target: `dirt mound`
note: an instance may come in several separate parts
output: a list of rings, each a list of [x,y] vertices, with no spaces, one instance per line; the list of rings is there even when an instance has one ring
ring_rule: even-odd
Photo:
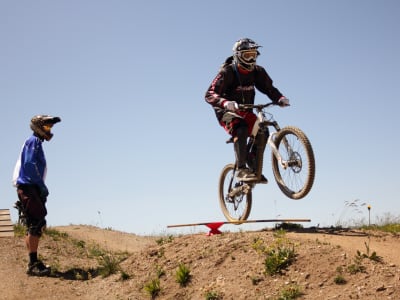
[[[2,299],[96,299],[151,299],[149,291],[153,291],[156,299],[292,299],[295,295],[299,295],[297,299],[400,299],[400,257],[398,253],[400,241],[398,236],[376,232],[311,229],[286,232],[269,230],[231,233],[209,236],[202,234],[175,236],[146,237],[88,226],[64,226],[51,229],[42,239],[40,246],[40,256],[54,269],[51,277],[28,277],[25,273],[27,258],[23,237],[0,238],[0,259],[2,267],[0,271]],[[176,274],[180,267],[186,268],[188,280],[180,284]],[[271,253],[275,253],[281,262],[287,262],[282,268],[268,274],[276,264]],[[116,262],[116,272],[106,277],[103,271],[114,266],[111,262]],[[158,281],[160,291],[155,293]],[[177,273],[182,275],[182,269]]]

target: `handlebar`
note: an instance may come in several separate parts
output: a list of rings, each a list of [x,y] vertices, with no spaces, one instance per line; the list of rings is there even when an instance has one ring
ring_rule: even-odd
[[[260,111],[265,108],[273,105],[277,105],[279,104],[272,102],[268,102],[270,103],[262,104],[238,104],[239,110],[253,109],[257,109],[255,110]]]

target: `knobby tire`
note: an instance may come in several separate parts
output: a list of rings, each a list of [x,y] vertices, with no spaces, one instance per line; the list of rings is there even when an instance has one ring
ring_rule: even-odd
[[[289,154],[285,145],[285,141],[287,141],[290,147],[294,152],[293,157],[293,161],[298,161],[292,166],[290,166],[285,169],[281,166],[274,154],[272,152],[272,166],[275,179],[281,191],[288,197],[295,200],[303,198],[309,193],[313,185],[315,174],[315,160],[313,150],[310,142],[306,135],[297,127],[287,126],[280,130],[274,140],[274,143],[283,159],[284,160],[289,160]]]
[[[219,202],[223,213],[227,220],[231,222],[238,222],[239,225],[241,221],[245,221],[249,216],[251,210],[252,204],[252,193],[251,189],[246,193],[238,193],[235,197],[229,198],[228,195],[230,191],[229,187],[239,186],[243,183],[237,181],[234,175],[235,165],[233,164],[227,164],[223,169],[220,176],[219,183]]]

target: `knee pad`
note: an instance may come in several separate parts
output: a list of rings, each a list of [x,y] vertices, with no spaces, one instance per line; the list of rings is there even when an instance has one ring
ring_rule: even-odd
[[[44,219],[40,220],[36,220],[28,225],[28,233],[33,236],[41,237],[43,233],[46,228],[46,220]]]

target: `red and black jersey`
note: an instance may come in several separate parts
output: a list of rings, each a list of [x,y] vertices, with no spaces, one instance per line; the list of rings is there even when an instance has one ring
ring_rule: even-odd
[[[272,80],[263,67],[256,65],[253,71],[244,73],[245,72],[240,72],[234,63],[230,63],[222,66],[219,72],[212,82],[206,93],[205,98],[206,102],[212,105],[218,119],[220,121],[225,110],[222,104],[226,101],[235,101],[239,104],[254,104],[255,94],[255,89],[256,89],[269,97],[273,102],[277,103],[282,96],[281,92],[274,86]]]

